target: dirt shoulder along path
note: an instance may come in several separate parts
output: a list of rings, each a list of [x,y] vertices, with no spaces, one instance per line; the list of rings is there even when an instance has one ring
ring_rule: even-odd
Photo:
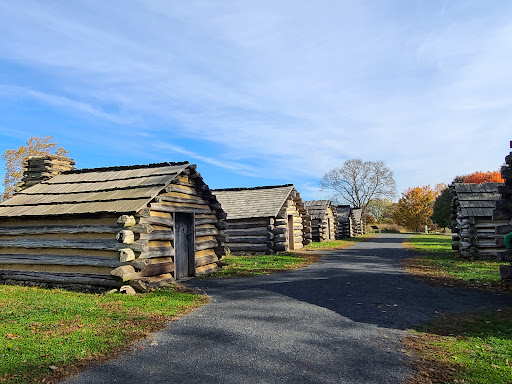
[[[401,261],[413,253],[401,246],[406,235],[384,234],[346,249],[330,252],[320,261],[300,270],[251,278],[190,281],[186,285],[202,290],[212,297],[211,303],[172,324],[148,340],[134,347],[133,352],[118,359],[90,368],[77,377],[67,380],[66,384],[91,383],[237,383],[371,383],[380,384],[405,382],[414,372],[410,366],[411,360],[399,341],[409,334],[408,329],[432,319],[437,315],[512,306],[512,295],[426,284],[403,271]]]

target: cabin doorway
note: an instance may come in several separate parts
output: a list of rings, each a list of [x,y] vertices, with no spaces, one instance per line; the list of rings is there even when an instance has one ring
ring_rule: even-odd
[[[178,280],[195,274],[195,242],[194,219],[194,213],[184,213],[176,212],[174,215],[174,245],[175,255],[174,259],[175,269],[175,279]]]
[[[288,215],[288,248],[289,250],[293,250],[295,249],[294,236],[294,222],[293,215]]]
[[[329,218],[327,218],[327,239],[330,240],[332,239],[331,232],[331,219]]]

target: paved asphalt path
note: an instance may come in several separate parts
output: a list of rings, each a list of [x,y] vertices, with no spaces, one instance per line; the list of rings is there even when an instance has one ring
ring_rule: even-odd
[[[412,256],[412,252],[403,248],[401,244],[406,235],[382,235],[344,250],[330,252],[319,262],[300,270],[254,278],[190,281],[186,284],[199,289],[212,296],[211,303],[175,322],[134,348],[132,352],[118,359],[90,368],[77,377],[67,380],[65,384],[115,383],[286,383],[379,383],[400,383],[413,373],[399,341],[414,326],[433,318],[437,313],[449,313],[512,306],[512,296],[426,284],[405,273],[400,263],[402,259]]]

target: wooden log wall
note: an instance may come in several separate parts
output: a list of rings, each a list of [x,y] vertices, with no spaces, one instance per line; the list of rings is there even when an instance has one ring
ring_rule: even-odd
[[[112,271],[112,275],[117,279],[131,285],[138,291],[150,290],[175,281],[175,253],[174,234],[175,212],[194,213],[195,219],[195,275],[201,275],[218,269],[217,263],[225,254],[224,244],[227,239],[223,231],[226,227],[225,214],[216,200],[202,180],[194,172],[189,175],[181,175],[149,204],[149,208],[141,210],[135,217],[123,216],[119,217],[119,224],[124,227],[117,234],[117,240],[125,246],[119,250],[118,258],[125,264]],[[146,233],[137,233],[131,229],[142,227],[147,229]]]
[[[355,208],[351,210],[350,220],[351,218],[351,226],[352,230],[351,237],[354,237],[362,235],[366,233],[366,224],[364,214],[361,208]]]
[[[505,163],[501,169],[501,175],[505,182],[503,186],[499,187],[499,191],[502,197],[496,203],[496,207],[493,213],[493,220],[501,220],[504,224],[496,226],[495,233],[503,236],[511,232],[512,232],[512,151],[505,158]],[[512,279],[512,251],[506,249],[498,255],[498,260],[505,261],[510,261],[511,265],[504,265],[500,266],[500,275],[502,279]],[[510,148],[512,148],[512,140],[510,143]]]
[[[115,238],[116,234],[119,230],[114,215],[94,218],[50,218],[6,220],[0,222],[0,281],[7,283],[33,283],[55,285],[71,288],[81,287],[86,289],[94,287],[112,288],[122,285],[111,277],[110,272],[121,264],[117,258],[118,251],[120,247]]]
[[[274,232],[274,244],[273,249],[275,252],[290,251],[300,249],[312,241],[312,224],[311,217],[307,212],[301,199],[299,194],[294,189],[276,217]]]

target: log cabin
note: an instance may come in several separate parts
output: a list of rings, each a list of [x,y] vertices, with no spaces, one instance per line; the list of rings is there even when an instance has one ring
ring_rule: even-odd
[[[501,168],[501,176],[505,181],[503,185],[497,188],[500,196],[492,213],[493,220],[501,222],[502,224],[496,226],[495,231],[496,234],[504,237],[508,233],[512,232],[512,151],[505,158],[505,163]],[[509,265],[499,265],[501,279],[512,279],[512,263]],[[512,262],[512,252],[511,250],[506,249],[498,254],[498,260]],[[510,143],[510,148],[512,148],[512,140]]]
[[[59,156],[29,157],[19,191],[14,196],[0,204],[0,282],[64,287],[69,289],[98,290],[130,285],[138,291],[147,291],[187,277],[200,275],[217,269],[217,263],[224,254],[225,213],[193,164],[186,162],[112,167],[76,170],[71,159]]]
[[[493,220],[493,211],[500,196],[499,189],[502,183],[486,183],[482,184],[460,183],[455,183],[451,185],[454,196],[452,202],[451,216],[452,224],[453,239],[452,249],[456,250],[461,257],[475,259],[495,259],[505,250],[503,238],[504,234],[497,233],[497,227],[508,224],[508,220],[498,219]]]
[[[353,218],[352,219],[351,209],[350,205],[336,205],[335,208],[336,232],[336,240],[346,239],[354,236],[352,224]]]
[[[227,247],[234,254],[253,254],[264,253],[268,254],[299,249],[311,242],[311,219],[306,210],[303,201],[293,185],[267,186],[248,188],[217,189],[213,192],[227,214],[227,226],[226,233],[228,238]]]
[[[334,240],[336,233],[336,222],[334,213],[335,209],[331,201],[329,200],[313,200],[304,202],[306,209],[311,218],[311,224],[312,242],[321,242]]]

